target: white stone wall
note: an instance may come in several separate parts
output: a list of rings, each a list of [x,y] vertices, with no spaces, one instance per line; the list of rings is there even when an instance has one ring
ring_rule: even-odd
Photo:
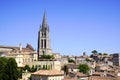
[[[18,67],[24,67],[27,63],[31,63],[35,62],[36,59],[37,61],[37,53],[32,53],[28,52],[24,53],[26,52],[22,53],[12,53],[7,56],[9,58],[14,58],[16,60]]]
[[[49,75],[48,80],[63,80],[64,78],[63,74],[62,76],[50,76]]]
[[[64,78],[64,76],[63,75],[55,76],[42,76],[36,75],[32,75],[32,80],[63,80]]]
[[[18,66],[19,67],[23,67],[23,55],[17,55],[15,58],[16,62]]]
[[[60,71],[61,69],[61,65],[60,61],[54,61],[54,68],[52,69]]]
[[[12,51],[12,49],[8,48],[0,48],[0,52],[8,51]]]

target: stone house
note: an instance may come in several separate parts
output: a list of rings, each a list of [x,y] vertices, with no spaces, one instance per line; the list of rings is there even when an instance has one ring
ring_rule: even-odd
[[[40,70],[31,74],[32,80],[63,80],[64,78],[64,72],[63,71],[51,70]]]

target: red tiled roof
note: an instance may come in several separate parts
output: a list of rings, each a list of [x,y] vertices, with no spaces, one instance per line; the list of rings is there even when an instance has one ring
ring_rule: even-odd
[[[34,48],[29,44],[27,44],[26,48],[28,48],[34,51]]]
[[[70,63],[66,65],[68,66],[66,67],[74,69],[78,69],[79,65],[73,64],[74,63]]]
[[[89,77],[89,80],[114,80],[114,79],[110,77],[106,77],[96,76],[93,76]]]
[[[19,51],[20,47],[7,46],[0,46],[0,48],[3,48],[15,50]],[[30,52],[35,50],[29,47],[31,46],[26,47],[28,48],[22,48],[22,52]]]
[[[83,77],[81,76],[87,76],[87,75],[79,72],[78,71],[76,75],[79,76]]]
[[[64,75],[64,72],[63,71],[51,70],[40,70],[31,74],[34,75],[48,75],[52,76],[57,75]]]
[[[70,77],[66,76],[65,78],[64,76],[64,80],[79,80],[75,77]]]

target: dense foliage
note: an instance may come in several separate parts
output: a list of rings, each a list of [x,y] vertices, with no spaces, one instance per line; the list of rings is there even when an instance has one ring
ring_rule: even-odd
[[[79,72],[81,72],[85,74],[87,74],[88,73],[90,69],[88,65],[86,64],[80,64],[79,67]]]
[[[41,55],[41,58],[44,59],[54,59],[54,55]]]
[[[3,80],[5,69],[6,63],[7,65],[7,58],[1,57],[0,58],[0,80]]]
[[[23,67],[23,72],[34,72],[38,70],[50,70],[50,65],[43,65],[43,67],[42,67],[39,65],[32,65],[32,67],[28,66],[30,65],[25,65],[24,69]]]
[[[7,59],[2,57],[0,59],[0,69],[1,67],[0,72],[0,80],[17,80],[19,77],[19,73],[17,69],[17,64],[15,60],[16,59],[11,58]]]
[[[70,63],[74,63],[76,62],[72,59],[68,58],[68,62]]]
[[[34,66],[34,64],[30,70],[32,72],[38,71],[37,70],[37,66]]]
[[[24,65],[26,66],[22,69],[25,71],[30,71],[30,69],[29,65]]]
[[[97,54],[98,52],[95,50],[92,51],[93,54]]]

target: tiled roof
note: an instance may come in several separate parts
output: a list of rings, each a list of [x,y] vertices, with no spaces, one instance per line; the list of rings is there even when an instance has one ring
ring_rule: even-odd
[[[64,80],[79,80],[75,77],[70,77],[66,76],[65,78],[64,76]]]
[[[63,71],[51,70],[40,70],[31,74],[34,75],[43,75],[48,76],[51,75],[49,76],[60,75],[64,75],[64,72]]]
[[[70,63],[66,65],[68,66],[66,67],[74,69],[78,69],[79,65],[73,64],[74,63]]]
[[[28,48],[34,51],[34,48],[29,44],[27,44],[26,48]]]
[[[0,48],[3,48],[15,50],[19,51],[20,47],[8,46],[0,46]],[[26,47],[28,48],[22,48],[22,52],[29,52],[34,51],[31,47],[31,46]]]
[[[106,77],[96,76],[93,76],[89,77],[89,80],[114,80],[114,79],[110,77]]]
[[[78,71],[76,75],[82,77],[88,76],[87,75],[79,72]]]

